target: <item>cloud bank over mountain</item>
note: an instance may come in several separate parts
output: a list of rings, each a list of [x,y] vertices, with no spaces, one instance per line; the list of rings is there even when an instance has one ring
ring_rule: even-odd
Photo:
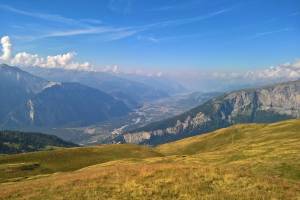
[[[192,90],[209,91],[220,91],[229,90],[227,91],[238,89],[250,87],[254,87],[269,84],[283,82],[288,81],[292,81],[300,79],[300,60],[296,60],[293,62],[287,63],[255,70],[243,71],[236,72],[232,71],[231,72],[213,71],[208,72],[196,70],[174,72],[173,74],[174,78],[180,81],[184,85]]]
[[[233,85],[238,83],[240,85],[254,85],[258,83],[267,83],[277,81],[277,82],[281,81],[296,80],[300,78],[300,59],[293,62],[258,70],[239,72],[211,72],[205,73],[205,72],[189,70],[176,76],[172,75],[172,71],[169,71],[169,75],[187,82],[192,87],[197,87],[196,90],[209,87],[218,88],[218,85]],[[2,54],[0,57],[0,62],[23,67],[59,68],[67,70],[92,71],[99,71],[108,72],[116,74],[125,73],[141,75],[147,76],[152,75],[160,77],[162,72],[150,73],[140,69],[133,72],[126,72],[122,70],[116,65],[108,66],[101,68],[96,68],[88,62],[80,62],[76,61],[76,52],[69,52],[52,56],[42,57],[37,54],[32,54],[25,52],[20,52],[13,55],[12,48],[13,46],[8,35],[1,38]],[[168,76],[168,70],[163,74]]]
[[[13,56],[12,49],[12,44],[8,35],[1,38],[2,52],[2,54],[0,58],[0,61],[8,64],[25,67],[32,67],[55,68],[62,68],[68,70],[91,70],[92,66],[89,62],[84,62],[82,63],[75,61],[76,53],[74,52],[68,52],[64,54],[60,54],[53,56],[42,57],[37,54],[32,54],[25,52],[20,52],[14,55]]]
[[[11,57],[12,49],[12,45],[10,41],[10,38],[7,36],[5,36],[1,38],[2,51],[3,53],[1,57],[0,56],[0,60],[6,61],[10,61],[9,60]]]
[[[300,78],[300,60],[290,63],[288,63],[266,69],[259,72],[255,75],[259,78],[292,78],[290,79],[296,78]]]

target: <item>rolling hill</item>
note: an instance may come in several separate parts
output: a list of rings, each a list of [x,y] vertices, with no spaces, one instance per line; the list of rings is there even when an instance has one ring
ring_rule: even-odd
[[[218,130],[208,134],[193,137],[152,148],[140,147],[132,145],[108,145],[97,147],[90,147],[51,151],[0,157],[0,165],[2,181],[0,195],[0,199],[250,199],[300,199],[300,120],[290,120],[271,124],[242,124]],[[35,164],[32,168],[26,170],[18,165]],[[99,161],[93,161],[96,157]],[[48,174],[55,172],[61,173]]]
[[[42,134],[40,133],[23,132],[17,131],[0,131],[0,154],[10,154],[26,152],[36,151],[49,149],[59,147],[75,147],[78,146],[74,144],[69,142],[64,141],[55,136]]]
[[[16,178],[25,178],[29,176],[59,172],[74,171],[88,166],[111,161],[131,158],[134,159],[138,159],[150,157],[162,156],[163,155],[151,149],[146,147],[128,144],[130,145],[107,145],[91,147],[82,147],[62,149],[62,148],[49,151],[43,151],[21,154],[0,156],[0,182],[7,181]],[[30,167],[30,170],[26,169]],[[5,173],[9,171],[11,173]]]

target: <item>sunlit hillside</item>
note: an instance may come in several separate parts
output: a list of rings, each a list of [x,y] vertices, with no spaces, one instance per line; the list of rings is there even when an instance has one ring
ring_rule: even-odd
[[[0,157],[1,181],[0,199],[300,199],[300,120],[292,120],[272,124],[244,124],[231,127],[203,135],[189,138],[153,148],[139,147],[131,145],[111,145],[98,147],[78,148],[40,152],[16,155],[4,156]],[[22,167],[28,165],[32,167]]]

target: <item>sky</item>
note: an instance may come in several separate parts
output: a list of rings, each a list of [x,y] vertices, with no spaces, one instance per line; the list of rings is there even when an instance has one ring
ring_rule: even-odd
[[[103,68],[109,66],[117,66],[122,69],[135,69],[165,71],[179,70],[184,71],[244,71],[264,69],[271,66],[284,66],[286,62],[295,63],[300,59],[300,0],[214,0],[117,0],[53,0],[49,1],[27,0],[0,0],[0,34],[3,50],[6,44],[7,55],[2,54],[2,60],[9,60],[13,64],[34,64],[44,66],[50,66],[60,65],[71,69],[84,68]]]

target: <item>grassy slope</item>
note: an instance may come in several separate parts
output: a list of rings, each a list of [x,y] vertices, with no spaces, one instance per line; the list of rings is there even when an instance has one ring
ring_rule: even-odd
[[[50,151],[44,151],[4,156],[0,156],[0,182],[6,181],[9,179],[24,177],[41,174],[47,174],[57,172],[73,171],[84,167],[109,161],[130,158],[134,158],[138,159],[162,155],[149,148],[135,145],[102,145],[104,146],[92,147],[83,147],[63,149],[58,149]]]
[[[253,172],[261,174],[267,174],[270,172],[277,176],[283,177],[289,179],[300,181],[300,120],[291,120],[272,124],[252,124],[238,125],[216,131],[209,134],[189,138],[157,147],[157,151],[167,155],[189,155],[189,157],[208,163],[223,165],[237,164],[238,165],[246,165],[250,167]]]
[[[190,138],[157,147],[153,150],[146,149],[146,152],[151,151],[145,156],[140,156],[140,159],[126,159],[120,160],[116,157],[111,161],[87,167],[80,170],[49,175],[42,177],[33,177],[17,182],[1,183],[0,199],[125,199],[300,199],[300,120],[291,120],[268,125],[239,125],[219,130],[209,134]],[[106,147],[114,151],[122,146],[115,145]],[[129,150],[120,149],[122,155],[131,154]],[[167,155],[161,158],[155,151]],[[2,163],[10,163],[8,156]],[[137,152],[141,150],[135,147]],[[101,155],[107,155],[108,151]]]

